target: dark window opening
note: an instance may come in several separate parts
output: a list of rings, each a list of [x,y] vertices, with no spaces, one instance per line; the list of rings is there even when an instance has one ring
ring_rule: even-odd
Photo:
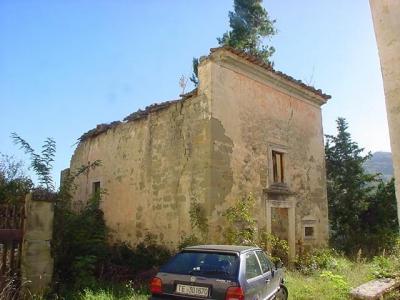
[[[310,227],[308,226],[306,227],[305,228],[305,237],[313,237],[314,235],[314,227]]]
[[[100,181],[96,181],[98,182],[93,182],[92,186],[92,190],[93,194],[98,195],[100,194],[100,187],[101,189]]]
[[[273,179],[274,183],[283,183],[284,181],[284,166],[283,153],[275,151],[272,151],[273,174]]]

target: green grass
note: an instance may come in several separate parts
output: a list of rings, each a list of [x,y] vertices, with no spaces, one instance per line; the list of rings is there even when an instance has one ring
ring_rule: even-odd
[[[373,279],[371,272],[371,267],[369,263],[360,263],[352,262],[345,258],[337,258],[337,263],[335,267],[328,271],[317,271],[311,275],[305,275],[295,271],[286,271],[286,282],[289,292],[289,299],[297,300],[316,299],[336,300],[349,299],[348,292],[353,288]]]
[[[127,300],[147,300],[149,296],[148,290],[144,289],[134,289],[129,283],[125,284],[116,284],[98,283],[96,287],[92,288],[87,288],[80,292],[75,291],[71,291],[56,299],[69,300]]]
[[[78,295],[79,296],[73,299],[80,300],[113,300],[117,299],[126,300],[146,300],[148,299],[148,295],[144,293],[138,292],[133,291],[121,294],[122,293],[115,293],[115,291],[111,290],[101,290],[93,291],[88,289]]]
[[[349,299],[348,294],[351,289],[360,285],[370,280],[374,279],[373,271],[378,268],[371,262],[354,262],[342,256],[334,256],[328,269],[317,269],[309,275],[296,271],[287,270],[285,278],[290,300],[311,300],[315,299],[334,300],[341,300]],[[75,300],[112,300],[116,299],[127,300],[147,300],[149,295],[148,291],[144,289],[140,290],[134,289],[131,284],[108,284],[104,283],[98,283],[96,287],[90,289],[88,288],[80,292],[70,292],[56,299]],[[388,300],[400,299],[400,291],[396,291],[384,297]]]

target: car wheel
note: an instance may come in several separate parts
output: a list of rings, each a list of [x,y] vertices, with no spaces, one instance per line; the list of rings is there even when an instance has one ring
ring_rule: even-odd
[[[288,298],[288,291],[286,287],[282,285],[281,284],[280,288],[276,294],[275,297],[276,300],[287,300]]]

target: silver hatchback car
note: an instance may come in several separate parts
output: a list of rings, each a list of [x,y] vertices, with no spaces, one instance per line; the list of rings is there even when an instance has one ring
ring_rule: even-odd
[[[168,263],[161,267],[159,272],[152,279],[150,283],[151,299],[204,299],[227,300],[250,300],[288,299],[288,293],[283,277],[284,273],[282,267],[276,267],[262,250],[256,247],[221,245],[201,245],[188,247],[173,257]]]

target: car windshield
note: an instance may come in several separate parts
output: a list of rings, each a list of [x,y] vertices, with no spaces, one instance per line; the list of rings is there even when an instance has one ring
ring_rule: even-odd
[[[179,274],[192,275],[196,276],[197,275],[207,277],[226,279],[232,280],[236,278],[239,264],[239,258],[236,254],[217,253],[190,251],[186,251],[179,253],[175,256],[165,265],[160,270],[161,272]]]

